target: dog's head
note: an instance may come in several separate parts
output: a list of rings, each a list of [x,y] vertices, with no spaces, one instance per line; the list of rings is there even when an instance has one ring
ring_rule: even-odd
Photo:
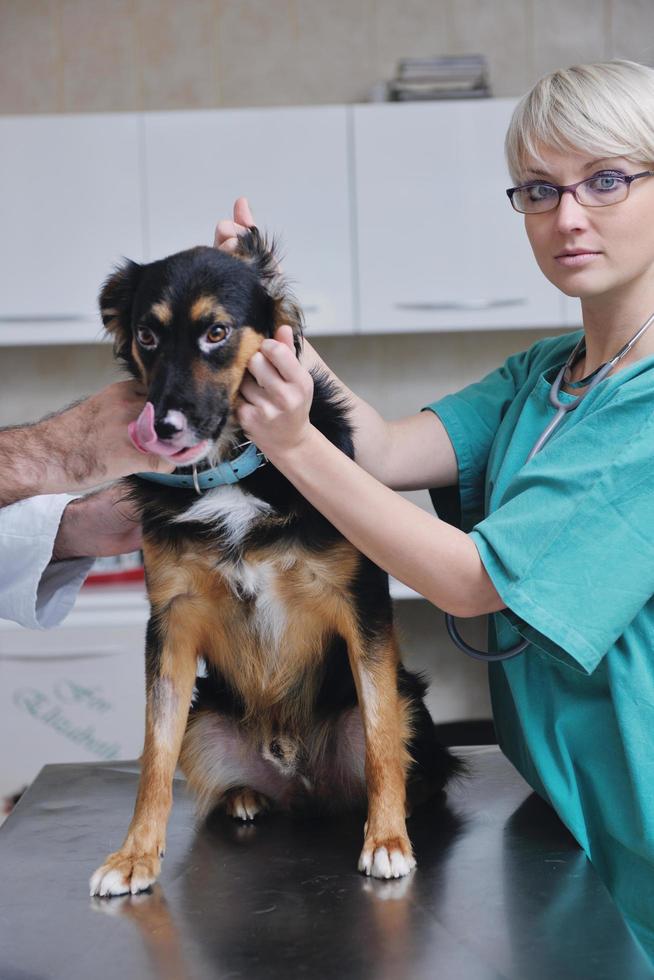
[[[114,353],[147,388],[147,405],[131,435],[142,448],[165,455],[179,465],[189,465],[205,458],[216,463],[230,450],[239,432],[234,410],[238,393],[250,357],[281,323],[291,324],[298,354],[302,337],[302,314],[278,268],[273,247],[253,228],[239,240],[238,252],[230,255],[210,247],[197,247],[145,265],[127,261],[105,282],[100,295],[101,314],[106,329],[114,338]]]

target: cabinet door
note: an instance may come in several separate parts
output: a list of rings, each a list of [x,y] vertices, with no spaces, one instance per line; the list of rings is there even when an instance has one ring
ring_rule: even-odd
[[[352,302],[350,229],[350,199],[347,163],[347,110],[343,107],[148,113],[145,119],[147,208],[149,255],[152,259],[199,244],[211,244],[217,219],[231,216],[234,198],[247,195],[259,228],[280,239],[282,264],[305,311],[309,333],[327,332],[335,333],[352,331]]]
[[[53,321],[52,330],[69,328],[75,321],[96,320],[99,333],[103,332],[97,308],[97,296],[102,283],[122,257],[142,258],[142,221],[139,186],[139,123],[136,114],[104,114],[100,115],[5,117],[0,119],[0,315],[1,321]],[[57,328],[55,321],[70,321]]]
[[[520,216],[510,206],[505,190],[510,184],[503,157],[503,141],[515,100],[500,99],[355,107],[354,116],[357,217],[362,331],[367,332],[412,330],[501,328],[559,324],[563,322],[561,294],[543,277],[534,260]]]

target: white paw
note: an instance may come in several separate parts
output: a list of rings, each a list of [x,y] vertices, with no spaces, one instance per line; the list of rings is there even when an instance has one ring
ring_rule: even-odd
[[[382,845],[376,847],[364,845],[358,864],[358,870],[369,876],[385,879],[399,878],[409,874],[416,866],[416,861],[408,848]]]
[[[257,815],[268,808],[268,802],[266,798],[260,794],[248,788],[240,788],[231,791],[225,795],[224,801],[225,811],[231,817],[246,822],[254,820]]]
[[[128,894],[134,895],[147,889],[154,883],[158,876],[160,868],[160,860],[158,855],[151,855],[125,856],[120,852],[116,852],[107,859],[105,863],[94,873],[90,880],[90,896],[107,897]]]

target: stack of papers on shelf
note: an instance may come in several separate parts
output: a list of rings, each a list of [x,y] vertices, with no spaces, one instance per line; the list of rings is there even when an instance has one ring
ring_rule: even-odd
[[[404,59],[399,62],[396,77],[388,83],[388,100],[393,101],[404,101],[458,98],[487,97],[490,93],[487,62],[483,55],[467,55]]]

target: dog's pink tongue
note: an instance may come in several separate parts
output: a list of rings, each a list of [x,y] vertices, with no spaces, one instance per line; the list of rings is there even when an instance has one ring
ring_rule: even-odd
[[[137,420],[128,424],[128,434],[134,446],[144,454],[153,453],[168,458],[174,458],[177,465],[181,465],[190,460],[197,459],[199,453],[205,450],[208,444],[207,439],[190,446],[181,446],[162,441],[157,435],[154,426],[155,413],[152,403],[147,402]]]
[[[175,448],[161,441],[157,435],[154,426],[155,414],[153,404],[148,401],[136,421],[129,423],[128,430],[129,437],[137,449],[144,453],[153,453],[164,456],[171,456],[176,452]]]
[[[151,451],[158,440],[154,427],[154,421],[155,415],[152,403],[147,402],[137,420],[129,425],[128,430],[130,437],[137,448],[147,451]]]

